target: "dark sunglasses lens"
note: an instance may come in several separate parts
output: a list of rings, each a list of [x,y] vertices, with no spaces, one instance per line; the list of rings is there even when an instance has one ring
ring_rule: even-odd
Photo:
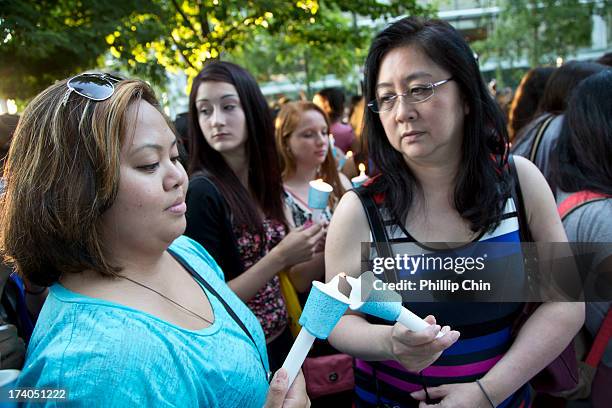
[[[76,92],[93,100],[103,100],[108,98],[113,94],[114,88],[110,81],[102,76],[85,74],[72,78],[67,84]]]

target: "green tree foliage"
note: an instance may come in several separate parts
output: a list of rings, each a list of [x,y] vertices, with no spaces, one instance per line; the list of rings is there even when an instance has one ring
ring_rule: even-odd
[[[499,61],[503,60],[510,61],[511,65],[524,58],[532,68],[539,65],[554,63],[557,57],[566,57],[581,47],[590,45],[592,26],[592,14],[603,10],[602,5],[609,4],[610,0],[603,0],[588,2],[580,0],[506,0],[501,3],[502,10],[498,16],[491,21],[491,32],[488,39],[474,44],[475,49],[483,59],[494,57]]]
[[[248,67],[260,81],[270,81],[278,78],[287,79],[292,83],[302,83],[306,85],[307,93],[311,93],[310,84],[314,81],[331,74],[347,83],[358,83],[358,67],[362,66],[372,37],[378,27],[368,23],[359,25],[358,21],[364,16],[384,24],[388,18],[405,15],[432,15],[434,8],[417,5],[416,1],[390,2],[385,3],[368,0],[354,0],[350,1],[320,1],[318,12],[309,19],[308,24],[284,24],[277,32],[260,31],[239,46],[229,55],[229,59]]]
[[[123,17],[150,6],[147,0],[98,1],[94,0],[0,0],[0,97],[22,99],[28,98],[39,92],[54,81],[68,76],[76,72],[98,65],[98,59],[109,48],[104,38],[109,32],[113,32],[117,24]]]
[[[341,14],[347,11],[374,18],[423,13],[428,9],[417,6],[416,0],[379,2],[374,0],[105,0],[0,0],[0,73],[3,79],[0,85],[0,97],[21,98],[30,97],[55,80],[85,69],[108,64],[160,84],[164,81],[166,72],[183,71],[192,79],[207,59],[224,58],[235,51],[252,57],[246,66],[252,68],[273,60],[271,66],[286,72],[296,66],[308,64],[310,75],[317,75],[332,66],[338,67],[338,72],[348,72],[354,58],[362,56],[369,30],[352,28],[351,19]]]

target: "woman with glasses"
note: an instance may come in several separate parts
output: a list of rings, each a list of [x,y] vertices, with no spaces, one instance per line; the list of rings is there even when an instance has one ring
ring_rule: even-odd
[[[323,213],[326,225],[329,221],[333,210],[346,189],[351,189],[349,180],[337,171],[329,142],[329,122],[324,112],[314,103],[303,101],[286,103],[281,109],[276,120],[276,142],[280,158],[286,206],[290,212],[289,224],[293,228],[313,224],[312,212],[308,205],[309,182],[316,179],[320,179],[334,187],[329,199],[329,205]],[[291,271],[292,281],[300,294],[309,291],[312,280],[321,280],[324,273],[323,251],[324,245],[324,240],[320,240],[319,254],[310,262],[295,268]],[[305,269],[306,264],[311,266]]]
[[[104,74],[82,74],[68,81],[60,81],[43,91],[26,108],[16,131],[5,168],[6,188],[0,204],[0,242],[3,252],[29,284],[51,287],[30,342],[26,362],[18,382],[19,387],[34,387],[37,393],[13,393],[8,396],[36,404],[54,399],[68,406],[153,406],[250,407],[294,405],[308,406],[302,378],[286,394],[286,374],[277,375],[269,388],[267,380],[268,367],[264,336],[257,319],[223,281],[223,272],[203,247],[182,235],[185,228],[187,174],[178,159],[177,138],[148,84],[137,80],[118,80]]]
[[[189,144],[190,158],[189,169],[190,179],[187,200],[187,235],[203,245],[222,268],[225,280],[235,293],[248,305],[258,318],[264,330],[271,368],[280,368],[292,344],[285,302],[281,294],[278,273],[312,258],[325,232],[321,224],[307,228],[301,227],[289,232],[284,210],[282,181],[274,137],[274,125],[269,108],[254,78],[243,68],[229,62],[215,61],[206,65],[194,80],[190,95]]]
[[[510,194],[512,185],[506,158],[507,137],[503,117],[483,82],[473,53],[461,35],[446,22],[410,17],[393,23],[374,38],[366,61],[365,72],[365,94],[369,107],[365,119],[365,130],[371,156],[380,173],[362,188],[344,195],[335,212],[328,231],[325,255],[327,278],[342,270],[355,277],[361,273],[361,243],[383,234],[382,242],[374,248],[379,256],[390,250],[390,256],[425,253],[436,254],[440,247],[459,251],[476,243],[519,241],[517,212]],[[356,313],[344,315],[329,338],[333,347],[357,357],[355,374],[357,406],[429,406],[436,403],[449,407],[528,406],[530,399],[529,390],[525,383],[562,352],[583,322],[584,307],[579,303],[544,303],[534,312],[513,341],[511,334],[512,322],[523,306],[519,303],[471,303],[446,301],[407,302],[403,305],[425,319],[431,326],[416,332]],[[555,202],[544,178],[530,162],[517,158],[515,162],[524,198],[529,228],[536,241],[562,242],[567,240],[555,208]],[[510,282],[525,280],[522,267],[508,272]],[[367,217],[380,219],[380,232],[371,229]],[[461,271],[450,269],[450,275],[453,279]],[[422,268],[416,277],[429,277]],[[398,277],[381,275],[387,281]],[[404,300],[410,299],[410,292],[404,292]],[[392,268],[396,272],[408,276],[405,271]]]

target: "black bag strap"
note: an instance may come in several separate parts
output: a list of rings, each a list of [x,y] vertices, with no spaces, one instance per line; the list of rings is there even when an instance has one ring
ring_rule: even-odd
[[[535,159],[543,136],[547,129],[550,124],[555,117],[554,115],[551,115],[542,121],[538,127],[538,129],[529,153],[529,160],[535,163]]]
[[[509,155],[508,160],[508,167],[513,183],[511,190],[516,209],[517,217],[519,225],[519,235],[521,243],[530,242],[534,242],[528,221],[519,179],[513,155]],[[537,265],[537,253],[532,256],[524,256],[524,265],[527,276],[527,283],[530,294],[534,294],[539,290],[540,280],[540,276]],[[520,323],[515,324],[515,327],[521,327],[525,320],[539,305],[539,303],[527,302],[525,305],[521,316],[516,320]]]
[[[195,280],[204,286],[204,288],[216,297],[223,306],[227,312],[250,339],[258,353],[263,368],[265,373],[267,382],[269,383],[272,374],[266,369],[263,358],[255,341],[250,332],[241,320],[227,303],[210,284],[183,259],[172,250],[168,249],[168,251],[192,276]]]
[[[365,212],[373,237],[376,250],[379,257],[392,258],[394,255],[390,244],[388,235],[377,206],[371,195],[362,188],[352,189],[360,200]],[[384,274],[387,282],[394,282],[389,276],[387,276],[388,271],[385,267]],[[395,283],[397,280],[397,272],[393,269],[395,274]]]
[[[514,155],[509,155],[508,160],[508,168],[513,181],[512,192],[512,197],[515,203],[516,211],[519,224],[519,233],[521,242],[533,242],[533,239],[527,218],[524,202],[517,171],[513,156]]]

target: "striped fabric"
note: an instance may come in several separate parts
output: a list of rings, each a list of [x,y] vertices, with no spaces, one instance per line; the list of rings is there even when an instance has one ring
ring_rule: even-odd
[[[432,387],[444,384],[471,382],[483,377],[503,356],[511,344],[511,326],[523,305],[519,303],[475,303],[416,302],[403,304],[418,315],[425,316],[429,314],[436,316],[438,322],[461,332],[461,337],[455,344],[443,352],[440,358],[420,373],[407,372],[399,363],[393,361],[369,362],[357,359],[355,365],[355,407],[416,407],[419,403],[411,398],[408,393],[427,387]],[[513,200],[509,197],[505,206],[503,219],[495,230],[483,234],[474,241],[483,242],[497,242],[516,243],[516,250],[520,251],[519,227],[516,209]],[[401,224],[391,219],[385,211],[381,211],[394,254],[412,254],[423,253],[427,247],[415,241]],[[504,408],[529,407],[530,395],[529,386],[527,384],[498,406]],[[519,288],[525,279],[522,265],[511,270],[512,280]],[[388,322],[368,317],[369,322],[379,324],[389,324]],[[398,277],[402,279],[402,271],[398,271]],[[375,257],[374,248],[369,256]]]

